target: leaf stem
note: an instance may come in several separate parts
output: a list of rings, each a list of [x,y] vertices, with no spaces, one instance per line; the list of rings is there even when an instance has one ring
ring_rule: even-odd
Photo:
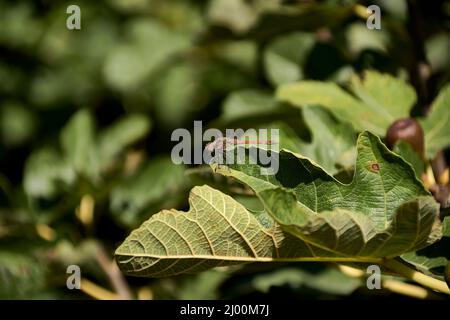
[[[108,277],[111,283],[120,299],[125,300],[132,300],[132,294],[130,289],[125,279],[119,269],[115,261],[111,261],[108,256],[103,246],[100,244],[98,247],[98,249],[96,257],[99,264],[102,268]]]
[[[395,293],[411,297],[418,299],[439,299],[443,297],[423,287],[402,282],[397,280],[391,279],[382,279],[382,288],[390,291]],[[362,270],[351,267],[344,265],[338,265],[339,270],[346,275],[353,278],[366,279],[366,273]]]
[[[383,265],[389,269],[417,283],[434,290],[443,293],[450,295],[450,290],[445,282],[439,280],[426,275],[409,267],[403,263],[393,259],[383,260]]]
[[[442,299],[442,297],[436,293],[420,286],[414,285],[391,279],[386,279],[382,281],[382,286],[383,288],[395,293],[411,297],[418,299]]]
[[[82,279],[81,281],[81,285],[80,290],[82,291],[91,297],[98,300],[118,300],[120,299],[118,295],[108,290],[101,287],[94,283],[86,279]]]

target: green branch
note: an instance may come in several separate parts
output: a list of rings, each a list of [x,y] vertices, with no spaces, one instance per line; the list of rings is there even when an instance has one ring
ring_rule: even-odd
[[[383,261],[383,265],[389,269],[395,272],[404,277],[433,290],[450,295],[450,290],[446,283],[437,279],[433,278],[413,269],[402,263],[396,260],[387,260]]]

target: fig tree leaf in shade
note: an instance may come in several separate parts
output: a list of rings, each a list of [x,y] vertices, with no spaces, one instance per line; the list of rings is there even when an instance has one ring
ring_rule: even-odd
[[[19,103],[13,102],[5,102],[0,107],[0,141],[3,146],[19,146],[29,141],[32,137],[36,130],[36,117],[33,111]],[[10,80],[8,76],[8,81]]]
[[[426,118],[421,120],[421,123],[425,132],[425,146],[427,155],[429,158],[433,158],[438,150],[450,147],[450,85],[446,85],[440,92],[438,96],[432,104],[430,112]]]
[[[409,116],[410,111],[416,100],[416,94],[412,87],[401,80],[386,74],[382,74],[372,71],[366,71],[361,78],[355,76],[352,78],[350,88],[354,95],[347,92],[332,82],[304,81],[283,85],[278,88],[276,95],[279,100],[288,102],[295,106],[301,107],[309,105],[313,106],[320,105],[328,109],[339,119],[345,122],[350,122],[356,130],[360,131],[369,130],[378,135],[384,136],[388,127],[396,120]]]
[[[329,28],[330,30],[342,25],[354,12],[354,5],[343,5],[342,3],[338,6],[333,6],[325,3],[312,6],[307,3],[293,6],[282,6],[277,10],[270,10],[265,12],[259,18],[257,22],[248,32],[248,36],[260,40],[266,40],[278,35],[283,35],[293,31],[302,30],[312,32],[316,31],[320,28]]]
[[[187,213],[174,210],[164,210],[154,215],[130,234],[115,252],[117,263],[123,272],[130,275],[152,277],[164,277],[176,275],[182,273],[194,273],[215,267],[254,262],[313,261],[329,260],[334,261],[348,261],[348,257],[337,257],[332,253],[316,248],[316,256],[312,255],[311,246],[305,244],[302,240],[282,231],[272,218],[263,212],[252,214],[231,197],[206,185],[192,188],[189,199],[190,209]]]
[[[111,211],[122,224],[129,226],[135,226],[143,221],[142,216],[145,213],[150,214],[155,212],[163,207],[170,207],[177,204],[177,195],[185,191],[186,184],[184,172],[184,167],[173,163],[169,157],[161,157],[152,160],[130,177],[125,179],[111,191]]]
[[[97,150],[101,168],[109,165],[114,159],[121,152],[129,145],[144,137],[148,133],[151,128],[151,123],[149,119],[143,115],[133,114],[122,118],[118,121],[107,128],[100,133],[98,139],[98,148]]]
[[[35,197],[50,198],[56,195],[61,189],[60,187],[62,183],[68,185],[75,181],[76,176],[70,164],[63,158],[59,155],[57,151],[51,148],[45,148],[34,151],[26,161],[24,172],[24,178],[23,182],[25,191],[29,196]]]
[[[237,33],[242,33],[248,30],[256,21],[258,17],[258,12],[256,8],[242,0],[212,0],[208,9],[208,19],[214,24],[227,27]]]
[[[179,63],[171,66],[162,72],[155,86],[153,95],[155,99],[155,113],[158,121],[161,121],[160,126],[165,125],[171,128],[176,128],[181,126],[194,113],[199,111],[208,101],[208,93],[204,85],[201,84],[200,72],[198,66],[192,63]],[[177,94],[173,94],[173,88],[177,88]]]
[[[414,252],[407,253],[401,256],[403,260],[415,266],[419,270],[424,273],[434,275],[440,277],[443,281],[445,269],[450,259],[450,217],[445,217],[443,224],[443,235],[440,240],[425,248]]]
[[[269,148],[286,149],[304,155],[320,165],[329,173],[334,174],[338,172],[340,168],[347,168],[353,166],[356,155],[355,140],[356,142],[356,134],[350,124],[338,122],[327,110],[320,107],[307,107],[302,108],[303,118],[306,126],[309,130],[311,137],[311,141],[306,141],[306,136],[303,140],[290,126],[283,122],[279,121],[275,121],[265,126],[268,130],[275,129],[279,129],[279,144],[267,147]],[[249,137],[249,139],[258,139],[258,137]]]
[[[302,146],[307,143],[300,138],[293,128],[285,123],[280,121],[276,121],[267,126],[268,129],[279,129],[279,144],[272,146],[268,146],[269,149],[273,149],[273,146],[277,148],[276,150],[282,149],[286,149],[295,152],[299,152],[302,150]]]
[[[444,71],[449,69],[450,65],[450,36],[447,32],[437,33],[438,34],[433,35],[426,40],[426,55],[428,59],[431,66],[432,70],[437,71]]]
[[[106,58],[104,68],[104,75],[109,85],[114,88],[126,92],[138,88],[140,84],[162,65],[171,56],[185,49],[189,46],[190,40],[187,36],[181,33],[173,31],[162,24],[148,19],[135,19],[128,24],[126,32],[128,37],[127,41],[115,47]]]
[[[387,48],[389,44],[389,32],[386,30],[377,30],[381,32],[374,33],[372,30],[368,29],[365,23],[359,21],[349,25],[345,31],[346,35],[347,42],[349,46],[349,50],[352,54],[357,55],[361,54],[364,50],[368,50],[368,49],[377,51],[387,53]]]
[[[304,77],[302,68],[315,42],[314,34],[308,33],[298,32],[281,36],[277,38],[269,44],[264,52],[264,66],[266,75],[271,83],[276,86],[282,84],[300,80]]]
[[[312,139],[311,143],[301,142],[298,152],[320,164],[328,173],[335,174],[337,171],[336,164],[346,167],[352,165],[350,161],[354,162],[354,158],[353,154],[355,154],[354,146],[356,139],[356,135],[351,125],[337,121],[324,109],[317,107],[306,107],[302,109],[304,119],[312,134]]]
[[[62,155],[55,150],[47,147],[34,152],[27,160],[25,168],[24,187],[29,196],[49,198],[57,194],[62,183],[69,185],[75,181],[78,173],[95,180],[101,170],[105,170],[126,147],[145,136],[152,125],[147,117],[139,115],[128,115],[101,132],[96,137],[94,120],[88,110],[81,110],[72,117],[61,132],[60,141],[63,152]]]
[[[294,153],[282,150],[279,155],[279,171],[274,175],[262,175],[259,164],[252,164],[248,158],[253,152],[245,152],[246,161],[237,160],[235,165],[223,166],[212,165],[216,172],[234,177],[251,187],[260,198],[269,214],[288,231],[307,242],[336,254],[357,257],[392,257],[427,246],[437,240],[441,234],[441,227],[438,220],[439,206],[424,188],[410,165],[383,145],[379,138],[368,132],[360,134],[357,145],[358,153],[353,180],[350,184],[341,183],[310,160]]]
[[[268,125],[278,121],[277,123],[282,122],[286,125],[288,124],[303,131],[301,124],[301,110],[293,108],[287,104],[278,102],[271,93],[263,90],[255,89],[242,89],[233,91],[226,97],[222,105],[222,112],[220,117],[211,124],[214,127],[225,129],[228,128],[262,128],[267,129]]]
[[[361,279],[348,277],[335,268],[329,268],[325,267],[312,270],[304,268],[303,264],[298,266],[278,269],[271,272],[256,275],[252,280],[252,285],[255,289],[265,293],[269,292],[271,288],[276,287],[288,286],[291,287],[297,291],[303,287],[313,289],[327,294],[344,295],[350,294],[362,284]]]
[[[246,89],[244,90],[234,91],[226,98],[222,107],[222,114],[221,118],[224,120],[235,120],[244,117],[272,113],[279,107],[277,101],[269,93],[252,89]]]
[[[94,159],[93,154],[95,150],[95,124],[91,113],[87,109],[82,109],[73,116],[71,118],[62,131],[60,138],[62,147],[67,160],[72,166],[76,172],[90,176],[93,174],[96,167],[93,163]]]
[[[224,282],[230,274],[216,270],[211,270],[204,272],[198,274],[187,277],[182,280],[180,280],[181,284],[177,287],[174,293],[177,299],[182,300],[211,300],[220,298],[219,292],[220,284]]]
[[[279,129],[279,142],[277,145],[278,150],[284,148],[295,152],[299,152],[316,162],[326,169],[330,173],[337,173],[337,167],[348,167],[354,164],[354,161],[356,152],[355,148],[356,134],[351,125],[337,120],[325,109],[321,107],[304,107],[301,111],[303,114],[303,120],[311,135],[311,142],[302,140],[292,128],[284,122],[280,121],[271,121],[264,126],[265,129]],[[224,106],[224,111],[222,119],[228,120],[251,115],[255,116],[273,113],[281,109],[269,95],[264,95],[256,91],[247,90],[231,94]],[[250,139],[258,139],[258,137],[247,137]]]

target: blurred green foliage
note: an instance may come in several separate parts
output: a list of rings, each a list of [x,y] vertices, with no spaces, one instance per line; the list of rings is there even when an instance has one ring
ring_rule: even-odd
[[[333,150],[326,150],[332,136],[343,134],[347,149],[354,145],[355,136],[339,129],[348,126],[323,109],[303,111],[274,99],[276,86],[304,79],[333,81],[339,84],[346,84],[352,75],[366,69],[375,69],[407,79],[414,62],[412,37],[407,26],[408,14],[405,1],[374,1],[338,0],[317,1],[245,0],[130,0],[76,1],[81,9],[81,30],[68,30],[66,8],[74,1],[52,0],[0,1],[0,298],[86,298],[86,293],[66,288],[66,265],[80,264],[83,277],[112,291],[108,278],[100,267],[96,253],[104,247],[109,256],[130,231],[161,209],[186,209],[188,191],[194,184],[210,183],[228,187],[234,183],[200,171],[188,171],[170,161],[171,130],[181,127],[191,129],[193,120],[202,120],[210,126],[221,128],[276,127],[282,129],[284,147],[311,157],[333,172],[353,162],[351,156],[333,162]],[[373,296],[360,286],[360,281],[347,277],[332,266],[302,264],[276,268],[260,266],[235,268],[161,280],[127,279],[135,298],[148,291],[153,298],[206,299],[258,296],[339,298],[345,296]],[[450,4],[440,0],[423,4],[424,47],[431,66],[431,97],[450,79]],[[355,6],[372,4],[381,5],[383,17],[382,30],[370,31]],[[85,208],[87,196],[93,199],[93,212]],[[243,197],[248,206],[258,205]]]

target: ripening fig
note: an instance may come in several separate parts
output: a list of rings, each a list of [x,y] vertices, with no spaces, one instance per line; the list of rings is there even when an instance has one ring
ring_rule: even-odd
[[[409,143],[416,152],[418,154],[423,158],[424,156],[424,132],[419,122],[414,119],[410,118],[406,118],[395,121],[387,130],[386,139],[388,147],[392,149],[397,142],[402,141]]]

